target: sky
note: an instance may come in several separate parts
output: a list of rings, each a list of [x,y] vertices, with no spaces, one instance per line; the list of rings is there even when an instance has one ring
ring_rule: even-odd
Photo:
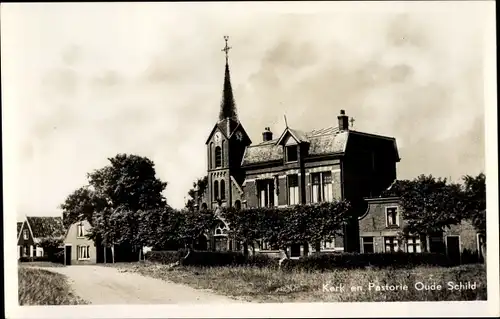
[[[170,205],[181,208],[194,180],[206,174],[205,142],[218,117],[224,73],[223,35],[229,35],[231,77],[239,119],[254,143],[261,142],[263,129],[268,125],[277,137],[284,129],[284,113],[290,127],[307,131],[336,125],[340,108],[355,119],[354,130],[396,137],[401,159],[396,171],[399,179],[413,178],[420,174],[430,174],[455,180],[466,174],[476,174],[485,170],[483,59],[483,10],[472,2],[460,2],[437,6],[435,2],[403,5],[393,2],[389,6],[377,2],[366,5],[325,3],[308,4],[307,11],[301,4],[189,3],[3,4],[1,13],[2,61],[2,109],[11,129],[6,137],[12,141],[15,158],[16,212],[18,218],[27,215],[61,215],[59,206],[72,191],[88,183],[85,174],[108,164],[107,158],[123,153],[145,156],[154,161],[158,178],[169,183],[164,193]]]

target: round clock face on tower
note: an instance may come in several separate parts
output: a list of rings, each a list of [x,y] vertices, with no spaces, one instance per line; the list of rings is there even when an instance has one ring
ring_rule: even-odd
[[[240,142],[243,138],[243,133],[242,135],[241,131],[238,131],[236,134],[236,137]]]
[[[221,139],[221,134],[220,132],[216,132],[214,138],[216,142],[219,142]]]

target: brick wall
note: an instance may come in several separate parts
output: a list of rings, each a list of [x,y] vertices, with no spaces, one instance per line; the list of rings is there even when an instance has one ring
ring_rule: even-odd
[[[477,236],[477,232],[474,227],[470,221],[464,220],[461,224],[457,225],[453,225],[448,229],[444,230],[444,236],[456,235],[460,236],[460,247],[462,251],[467,250],[472,252],[476,252],[478,248]]]

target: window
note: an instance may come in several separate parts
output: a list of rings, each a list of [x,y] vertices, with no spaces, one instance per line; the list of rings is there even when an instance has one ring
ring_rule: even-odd
[[[333,239],[329,241],[324,241],[322,244],[322,248],[325,249],[334,249],[335,247],[335,243]]]
[[[236,200],[235,203],[235,207],[237,210],[241,210],[241,202],[240,200]]]
[[[260,207],[270,207],[274,206],[274,181],[271,179],[267,180],[262,180],[258,181],[258,191],[259,203]]]
[[[397,238],[395,237],[386,237],[384,238],[385,244],[385,252],[397,252],[398,250],[398,245]]]
[[[421,248],[420,243],[421,243],[420,238],[416,237],[408,237],[407,240],[407,252],[410,253],[419,253],[421,252]]]
[[[293,162],[298,160],[298,149],[297,145],[293,145],[291,146],[287,146],[286,149],[286,161],[289,162]]]
[[[23,248],[23,256],[26,256],[24,257],[28,256],[28,247],[26,244]]]
[[[374,248],[373,237],[362,237],[363,251],[365,253],[372,253],[374,252]]]
[[[220,185],[220,198],[221,200],[225,200],[225,181],[223,180],[221,180]]]
[[[83,260],[90,259],[90,257],[89,250],[90,246],[77,246],[77,259],[79,260]]]
[[[28,229],[24,229],[23,232],[23,236],[24,240],[28,240],[29,236],[28,231]]]
[[[217,168],[222,167],[222,152],[221,147],[217,146],[215,149],[215,167]]]
[[[85,233],[84,226],[83,224],[79,224],[77,227],[77,238],[81,238],[85,237]]]
[[[315,173],[311,174],[312,180],[312,203],[326,202],[330,202],[333,200],[332,177],[332,172],[322,172],[320,173]]]
[[[288,178],[288,199],[289,205],[295,205],[299,204],[299,194],[298,179],[298,175],[289,175]]]
[[[214,153],[214,143],[212,143],[214,142],[210,143],[209,156],[209,167],[210,169],[214,168],[214,161],[213,157]]]
[[[219,185],[218,181],[214,181],[213,192],[213,201],[217,201],[219,198]]]
[[[397,211],[397,207],[387,207],[386,210],[386,226],[389,227],[398,227],[399,225],[399,220]]]

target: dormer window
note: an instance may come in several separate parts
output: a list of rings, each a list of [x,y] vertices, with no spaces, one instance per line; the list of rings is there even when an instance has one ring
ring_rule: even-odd
[[[291,146],[286,146],[286,161],[289,162],[294,162],[298,160],[298,149],[297,145],[289,145]]]

